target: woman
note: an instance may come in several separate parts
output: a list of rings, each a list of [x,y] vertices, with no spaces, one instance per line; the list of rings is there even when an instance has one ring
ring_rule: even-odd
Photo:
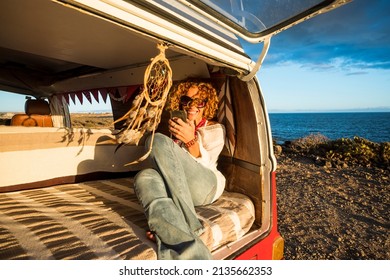
[[[168,123],[170,132],[174,139],[161,134],[156,134],[154,140],[150,158],[153,163],[153,168],[140,171],[135,178],[135,189],[138,197],[144,208],[150,230],[146,235],[151,239],[157,241],[158,259],[212,259],[211,254],[199,237],[204,229],[196,214],[194,206],[209,204],[216,200],[223,192],[225,185],[225,178],[217,169],[217,159],[224,146],[225,131],[223,126],[210,120],[215,116],[218,106],[218,98],[215,88],[209,83],[182,82],[171,95],[169,106],[171,110],[185,110],[187,114],[187,121],[176,118],[170,119]],[[150,139],[146,145],[147,149],[150,144]]]

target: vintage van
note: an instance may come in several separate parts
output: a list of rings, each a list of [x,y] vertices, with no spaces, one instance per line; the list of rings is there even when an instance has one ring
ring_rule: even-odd
[[[134,174],[149,164],[147,159],[131,164],[145,154],[143,141],[127,143],[119,148],[114,133],[122,128],[123,122],[115,123],[115,129],[72,128],[68,104],[76,100],[87,103],[94,99],[100,102],[110,100],[114,119],[118,120],[128,112],[137,96],[146,91],[157,75],[164,76],[164,90],[182,80],[193,78],[210,81],[218,89],[220,102],[217,119],[226,127],[226,143],[217,165],[228,180],[223,196],[212,204],[195,209],[206,228],[202,238],[216,259],[283,259],[284,241],[277,228],[276,165],[269,119],[256,73],[265,57],[273,35],[297,23],[345,4],[347,0],[302,0],[298,1],[252,0],[213,1],[199,0],[1,0],[0,8],[0,90],[31,97],[26,101],[24,114],[15,114],[10,122],[0,126],[0,259],[157,259],[155,244],[146,238],[147,223],[132,187]],[[244,41],[258,45],[258,59],[252,60],[241,46]],[[159,108],[161,117],[155,125],[156,131],[165,132],[166,114],[162,104]],[[161,67],[151,67],[155,57]]]

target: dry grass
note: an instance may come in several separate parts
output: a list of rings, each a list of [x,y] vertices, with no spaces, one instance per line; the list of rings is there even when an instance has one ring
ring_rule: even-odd
[[[113,121],[113,115],[111,114],[102,114],[72,113],[71,116],[72,127],[77,128],[83,127],[88,128],[105,128],[112,129],[114,128]]]
[[[323,160],[334,166],[337,165],[353,165],[374,166],[390,170],[390,142],[376,143],[360,137],[335,139],[337,140],[331,140],[320,134],[313,134],[296,140],[287,142],[284,146],[284,151],[295,154]]]

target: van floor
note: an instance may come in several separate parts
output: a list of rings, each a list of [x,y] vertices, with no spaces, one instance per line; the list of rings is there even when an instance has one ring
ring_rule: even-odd
[[[4,193],[0,194],[0,259],[142,259],[157,259],[156,244],[147,239],[145,233],[148,228],[147,222],[142,208],[133,190],[133,178],[128,178],[114,179],[84,182],[76,184],[67,184],[38,189]],[[237,240],[249,231],[254,221],[254,205],[245,195],[225,192],[222,197],[212,204],[206,206],[196,207],[197,214],[206,229],[201,238],[211,251],[229,243]]]

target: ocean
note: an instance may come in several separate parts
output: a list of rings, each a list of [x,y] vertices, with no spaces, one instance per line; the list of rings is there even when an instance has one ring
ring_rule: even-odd
[[[279,143],[297,139],[313,134],[321,134],[332,140],[343,138],[352,138],[358,136],[374,142],[390,142],[390,112],[353,112],[347,113],[270,113],[270,118],[271,128],[274,140]]]

